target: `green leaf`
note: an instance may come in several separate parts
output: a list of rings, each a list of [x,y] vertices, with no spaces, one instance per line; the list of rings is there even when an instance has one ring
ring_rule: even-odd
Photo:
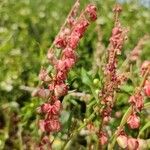
[[[92,84],[92,81],[84,68],[82,68],[81,71],[81,75],[82,81],[84,84],[89,86],[90,88]]]

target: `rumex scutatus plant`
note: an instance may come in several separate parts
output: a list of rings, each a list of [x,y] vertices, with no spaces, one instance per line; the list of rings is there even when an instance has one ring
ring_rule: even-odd
[[[38,108],[38,112],[44,114],[44,119],[40,120],[39,121],[39,126],[41,130],[45,133],[47,133],[42,138],[39,147],[41,149],[43,149],[47,147],[51,149],[52,142],[48,140],[47,134],[50,134],[52,132],[57,132],[61,129],[61,125],[59,120],[60,112],[61,114],[62,105],[59,99],[62,96],[66,95],[68,91],[68,86],[66,82],[67,76],[69,71],[74,65],[77,59],[76,51],[75,50],[80,40],[83,36],[84,34],[91,22],[95,21],[97,18],[96,10],[96,6],[92,4],[87,5],[87,7],[77,16],[78,15],[78,11],[80,4],[79,5],[79,0],[77,0],[73,7],[72,8],[64,24],[55,39],[54,42],[48,51],[47,57],[49,61],[53,66],[54,70],[54,72],[49,75],[48,71],[42,67],[39,76],[39,78],[42,82],[40,86],[37,90],[33,92],[33,96],[38,96],[47,100],[47,101]],[[60,53],[59,58],[56,57],[54,53],[55,49],[56,48],[61,49]]]
[[[116,5],[113,10],[114,14],[114,25],[108,46],[109,47],[102,52],[107,54],[105,62],[100,69],[102,74],[99,75],[99,78],[103,77],[101,85],[98,79],[94,80],[94,83],[91,83],[87,74],[82,69],[82,75],[87,78],[82,82],[91,86],[91,94],[88,95],[83,93],[74,93],[74,96],[85,97],[90,100],[87,104],[88,116],[86,116],[83,122],[79,124],[78,128],[70,130],[67,138],[62,146],[62,149],[70,149],[74,141],[74,137],[78,137],[78,134],[87,136],[87,146],[89,150],[95,149],[107,149],[111,150],[119,147],[123,149],[136,150],[148,149],[149,145],[147,141],[143,139],[140,139],[142,132],[150,125],[148,124],[139,131],[139,135],[135,137],[130,136],[126,130],[126,123],[129,131],[140,128],[140,113],[144,110],[150,108],[150,103],[144,104],[144,99],[150,96],[150,61],[143,62],[139,75],[141,79],[139,81],[140,84],[135,87],[132,94],[130,93],[128,99],[128,107],[122,116],[121,122],[116,129],[112,129],[110,124],[112,124],[113,120],[117,119],[117,111],[115,117],[113,110],[117,102],[117,98],[118,94],[121,90],[122,85],[125,85],[128,81],[132,79],[131,65],[139,59],[143,43],[143,39],[149,39],[149,35],[140,40],[136,47],[133,49],[120,68],[118,64],[119,60],[118,56],[122,54],[123,45],[127,37],[128,30],[122,27],[119,17],[122,10],[121,5]],[[38,121],[38,125],[41,131],[41,140],[39,143],[39,149],[52,149],[55,138],[52,139],[52,134],[59,133],[63,128],[59,119],[61,113],[64,108],[60,99],[63,97],[68,95],[69,86],[66,81],[70,70],[72,69],[78,59],[76,50],[80,40],[84,37],[85,32],[90,24],[97,19],[97,7],[93,4],[89,4],[79,13],[80,2],[77,0],[71,10],[54,41],[48,51],[47,58],[51,66],[54,66],[50,71],[42,66],[39,74],[40,84],[37,89],[33,93],[33,95],[44,99],[43,104],[37,108],[37,112],[42,115]],[[97,84],[100,92],[95,92],[92,84]],[[75,122],[71,123],[76,127]]]

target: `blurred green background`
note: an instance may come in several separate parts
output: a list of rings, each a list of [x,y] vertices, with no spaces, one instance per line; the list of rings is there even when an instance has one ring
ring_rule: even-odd
[[[50,46],[69,11],[74,2],[73,0],[1,0],[0,3],[0,149],[13,149],[11,150],[20,149],[24,146],[34,142],[39,139],[35,120],[37,119],[36,109],[42,101],[39,99],[31,97],[30,88],[38,86],[38,75],[41,65],[45,64],[46,60],[46,54],[47,50]],[[91,25],[86,33],[86,36],[82,39],[78,48],[78,52],[79,58],[77,63],[70,75],[68,81],[71,89],[77,89],[77,91],[88,91],[87,87],[83,85],[82,80],[81,70],[83,67],[86,72],[91,72],[93,65],[93,59],[96,45],[98,41],[96,29],[97,25],[100,29],[103,46],[107,47],[109,42],[109,38],[111,34],[111,30],[113,26],[113,16],[112,9],[115,3],[115,0],[81,0],[81,9],[90,2],[96,3],[98,8],[98,18],[96,23]],[[125,44],[122,55],[120,59],[123,60],[128,52],[133,49],[140,38],[141,38],[146,34],[150,34],[150,8],[140,4],[138,1],[132,0],[134,1],[123,2],[123,10],[120,19],[124,27],[129,28],[128,39]],[[150,60],[150,42],[145,44],[141,58],[144,59]],[[29,86],[29,90],[25,88]]]

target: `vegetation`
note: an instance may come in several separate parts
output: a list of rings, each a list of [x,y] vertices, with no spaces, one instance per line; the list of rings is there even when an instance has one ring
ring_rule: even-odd
[[[128,38],[125,42],[121,51],[121,55],[117,56],[118,61],[117,70],[125,75],[126,81],[118,88],[114,88],[115,96],[115,104],[111,112],[111,118],[108,125],[105,126],[109,139],[109,144],[103,145],[103,143],[99,144],[102,138],[97,135],[102,118],[99,113],[101,109],[99,105],[103,99],[98,95],[106,85],[106,76],[103,71],[108,61],[108,51],[110,42],[109,40],[112,35],[112,30],[115,21],[113,11],[115,0],[103,0],[99,1],[95,0],[80,0],[80,12],[90,3],[94,3],[97,8],[97,20],[90,24],[79,44],[77,50],[78,58],[75,66],[70,71],[68,75],[67,82],[69,86],[68,94],[60,98],[63,106],[60,115],[61,127],[61,131],[49,135],[49,141],[53,141],[52,148],[57,150],[60,149],[98,149],[98,145],[104,149],[117,149],[119,146],[123,148],[122,144],[125,133],[115,134],[118,126],[125,127],[126,134],[134,138],[140,138],[140,141],[148,150],[150,146],[150,121],[149,103],[150,98],[147,96],[143,96],[145,105],[142,107],[142,111],[137,112],[140,119],[140,127],[137,129],[132,129],[126,124],[127,120],[125,118],[131,114],[131,105],[128,101],[129,97],[137,93],[138,86],[141,93],[145,84],[145,80],[149,80],[148,72],[141,75],[141,66],[145,60],[150,61],[150,22],[149,17],[150,9],[143,6],[134,0],[127,3],[122,3],[122,7],[123,11],[119,17],[119,21],[128,31],[126,34]],[[48,67],[49,65],[46,56],[48,50],[55,38],[74,2],[70,0],[65,0],[65,4],[60,0],[8,0],[3,0],[0,4],[0,58],[0,149],[8,150],[10,149],[15,150],[34,149],[38,147],[43,137],[43,132],[38,128],[38,123],[41,117],[37,112],[37,108],[45,102],[43,99],[35,97],[31,94],[38,86],[40,82],[38,76],[41,66]],[[135,61],[133,56],[135,56],[134,49],[138,50],[139,55]],[[59,49],[57,55],[59,55]]]

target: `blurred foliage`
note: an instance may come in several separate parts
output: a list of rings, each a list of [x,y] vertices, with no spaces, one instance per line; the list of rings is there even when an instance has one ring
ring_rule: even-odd
[[[46,64],[46,53],[59,29],[61,26],[74,1],[68,0],[48,0],[4,0],[0,2],[0,79],[0,148],[5,149],[31,149],[34,147],[34,143],[39,140],[40,132],[37,132],[37,121],[38,116],[36,113],[36,108],[43,102],[39,99],[31,97],[31,93],[21,87],[36,87],[38,84],[38,75],[41,65]],[[102,41],[105,47],[107,47],[109,42],[109,38],[111,34],[111,30],[113,26],[113,16],[112,9],[115,3],[115,0],[81,0],[81,8],[83,8],[87,3],[92,2],[96,3],[98,8],[98,16],[97,23],[90,26],[86,35],[82,40],[78,48],[78,57],[79,55],[78,63],[70,73],[68,78],[68,82],[70,86],[70,90],[76,89],[77,91],[91,93],[97,98],[97,91],[100,87],[101,78],[98,74],[94,75],[92,71],[93,54],[94,54],[96,45],[98,41],[97,38],[96,26],[100,27],[102,34]],[[129,29],[128,35],[128,39],[123,49],[123,54],[119,59],[123,61],[128,53],[132,50],[140,38],[146,34],[150,34],[150,9],[140,5],[140,4],[133,0],[127,3],[123,2],[123,11],[121,17],[122,24]],[[73,129],[71,122],[76,126],[81,123],[76,121],[79,119],[84,119],[84,115],[87,115],[84,110],[85,104],[78,99],[72,97],[66,98],[63,100],[65,110],[62,114],[62,121],[65,129],[64,132],[66,133],[69,127]],[[127,93],[126,95],[120,93],[117,100],[118,102],[115,110],[119,112],[123,108],[127,101],[128,96],[133,92],[134,87],[130,84],[122,87]],[[146,43],[143,49],[142,60],[146,59],[150,61],[150,43]],[[60,145],[59,138],[64,139],[64,134],[60,134],[56,140],[54,145]],[[93,85],[93,80],[96,78],[100,78],[98,85]],[[119,123],[119,119],[114,125],[112,122],[112,127],[116,127]],[[79,141],[80,146],[83,145],[84,141]],[[135,77],[137,71],[135,69]],[[75,117],[70,120],[73,116]]]

